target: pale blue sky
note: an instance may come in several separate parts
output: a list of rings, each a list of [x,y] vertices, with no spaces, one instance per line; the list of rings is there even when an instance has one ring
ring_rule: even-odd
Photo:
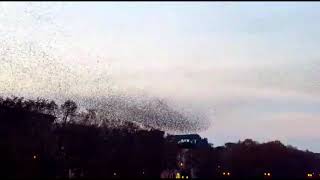
[[[41,95],[50,97],[58,95],[84,95],[93,96],[106,94],[109,87],[128,92],[144,91],[157,96],[173,99],[183,104],[192,104],[195,109],[208,113],[212,124],[209,129],[200,133],[218,146],[228,141],[236,141],[251,138],[261,141],[278,139],[284,142],[302,148],[320,152],[320,137],[317,132],[320,124],[320,78],[320,53],[318,49],[320,45],[320,26],[317,21],[320,17],[320,2],[135,2],[58,2],[52,3],[0,2],[0,50],[1,56],[0,89],[3,94],[18,93],[32,95]]]

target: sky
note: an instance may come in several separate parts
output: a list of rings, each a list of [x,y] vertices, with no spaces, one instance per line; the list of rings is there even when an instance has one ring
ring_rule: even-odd
[[[249,138],[262,142],[278,140],[305,150],[320,152],[320,137],[318,130],[320,123],[320,53],[318,49],[320,40],[320,24],[316,22],[320,17],[320,2],[315,2],[0,2],[0,94],[20,94],[26,96],[43,96],[51,98],[74,96],[102,96],[109,93],[111,88],[114,91],[131,93],[144,92],[155,96],[167,98],[206,113],[211,125],[199,133],[216,146]]]

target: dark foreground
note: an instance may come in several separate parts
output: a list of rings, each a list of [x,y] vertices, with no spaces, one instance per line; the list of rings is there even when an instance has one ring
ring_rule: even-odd
[[[42,99],[34,100],[24,100],[20,98],[0,98],[0,139],[1,169],[0,178],[42,178],[51,179],[62,178],[103,179],[118,178],[122,179],[167,178],[189,179],[193,178],[208,179],[319,179],[320,169],[320,155],[309,151],[302,151],[290,146],[286,146],[278,141],[267,142],[262,144],[249,139],[235,143],[226,143],[225,146],[215,147],[196,134],[174,136],[153,128],[141,126],[137,124],[120,120],[115,122],[105,118],[102,123],[94,109],[83,112],[79,112],[76,104],[72,101],[67,101],[59,107],[55,102]]]

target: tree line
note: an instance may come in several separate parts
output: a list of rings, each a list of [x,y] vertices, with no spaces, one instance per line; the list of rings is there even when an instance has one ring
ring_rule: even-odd
[[[106,120],[102,123],[98,122],[97,112],[93,109],[88,109],[83,112],[79,112],[79,107],[74,101],[68,100],[58,106],[54,101],[41,98],[35,100],[25,99],[21,97],[0,97],[0,152],[2,156],[0,163],[3,171],[0,175],[2,177],[25,178],[32,177],[53,178],[51,177],[62,178],[69,177],[70,173],[79,177],[111,177],[115,178],[124,177],[148,177],[159,178],[162,171],[179,169],[180,162],[176,159],[181,150],[179,145],[168,140],[165,132],[154,128],[142,126],[133,122],[120,120],[116,124],[110,125],[111,121]],[[291,146],[285,146],[279,141],[260,143],[250,139],[233,143],[227,143],[223,146],[215,147],[209,144],[200,148],[189,149],[185,166],[189,169],[193,169],[196,177],[205,178],[224,177],[227,172],[232,177],[249,177],[264,178],[268,172],[272,177],[306,177],[306,174],[314,173],[313,176],[317,176],[320,171],[320,161],[319,154],[307,151],[303,151]]]

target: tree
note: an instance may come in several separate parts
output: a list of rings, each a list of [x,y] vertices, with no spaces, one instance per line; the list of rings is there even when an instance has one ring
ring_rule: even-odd
[[[51,101],[49,102],[51,103],[47,103],[46,106],[46,107],[48,114],[55,116],[56,116],[57,110],[58,110],[58,106],[53,100]]]
[[[78,118],[77,121],[79,124],[88,125],[99,125],[97,114],[96,110],[94,109],[86,109],[86,111],[82,112],[77,115]]]
[[[69,100],[65,101],[65,103],[61,105],[61,109],[63,113],[63,121],[64,125],[66,125],[68,117],[69,117],[69,118],[74,116],[76,112],[77,108],[77,104],[73,101],[72,100]]]

